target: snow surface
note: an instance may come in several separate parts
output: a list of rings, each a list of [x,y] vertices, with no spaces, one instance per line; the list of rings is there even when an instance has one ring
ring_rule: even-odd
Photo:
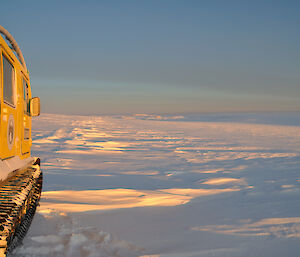
[[[45,114],[33,121],[33,155],[41,157],[44,176],[44,186],[40,207],[22,247],[16,249],[14,256],[34,256],[38,257],[73,256],[176,257],[209,257],[292,256],[298,256],[300,241],[300,132],[299,113],[289,114],[256,114],[169,116],[150,115],[114,116],[70,116]]]

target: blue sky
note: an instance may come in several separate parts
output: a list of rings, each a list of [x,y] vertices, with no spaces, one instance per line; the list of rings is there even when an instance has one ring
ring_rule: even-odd
[[[12,33],[20,45],[30,70],[32,87],[35,95],[41,96],[43,111],[49,113],[89,114],[132,113],[185,113],[259,111],[300,111],[300,47],[300,3],[296,1],[213,1],[178,1],[174,0],[146,1],[16,1],[1,2],[0,23]]]

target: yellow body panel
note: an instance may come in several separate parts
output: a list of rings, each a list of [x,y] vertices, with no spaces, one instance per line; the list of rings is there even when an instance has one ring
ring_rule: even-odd
[[[31,118],[28,112],[28,102],[31,97],[30,81],[28,72],[24,68],[4,39],[0,35],[0,103],[1,107],[0,120],[0,158],[3,160],[18,156],[22,159],[26,158],[30,156],[31,140]],[[13,100],[13,105],[4,100],[3,89],[3,72],[4,66],[3,62],[5,57],[13,67]]]

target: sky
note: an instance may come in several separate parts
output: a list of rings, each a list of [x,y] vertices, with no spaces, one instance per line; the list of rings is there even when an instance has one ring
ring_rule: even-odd
[[[30,72],[33,94],[41,98],[42,112],[51,113],[94,115],[98,114],[153,113],[169,114],[180,113],[236,112],[300,111],[300,30],[300,1],[239,0],[233,1],[214,0],[184,1],[172,0],[80,1],[76,0],[56,1],[17,0],[1,2],[0,22],[15,38],[21,47]]]

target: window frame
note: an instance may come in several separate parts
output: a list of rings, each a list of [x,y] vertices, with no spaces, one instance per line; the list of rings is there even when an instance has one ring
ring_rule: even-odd
[[[2,47],[1,56],[1,64],[2,76],[1,80],[2,84],[2,94],[3,103],[11,107],[12,108],[16,109],[16,87],[16,70],[15,68],[13,59],[5,52],[3,48]],[[4,97],[4,57],[9,62],[12,67],[13,71],[12,72],[12,97],[13,103],[8,102]]]
[[[29,101],[30,100],[29,93],[29,85],[27,80],[25,76],[23,74],[22,79],[22,87],[23,95],[22,93],[23,102],[24,114],[28,115],[29,116],[30,116],[30,112]],[[27,99],[24,98],[25,94],[25,87],[23,86],[26,86]],[[24,107],[26,106],[27,108]]]

